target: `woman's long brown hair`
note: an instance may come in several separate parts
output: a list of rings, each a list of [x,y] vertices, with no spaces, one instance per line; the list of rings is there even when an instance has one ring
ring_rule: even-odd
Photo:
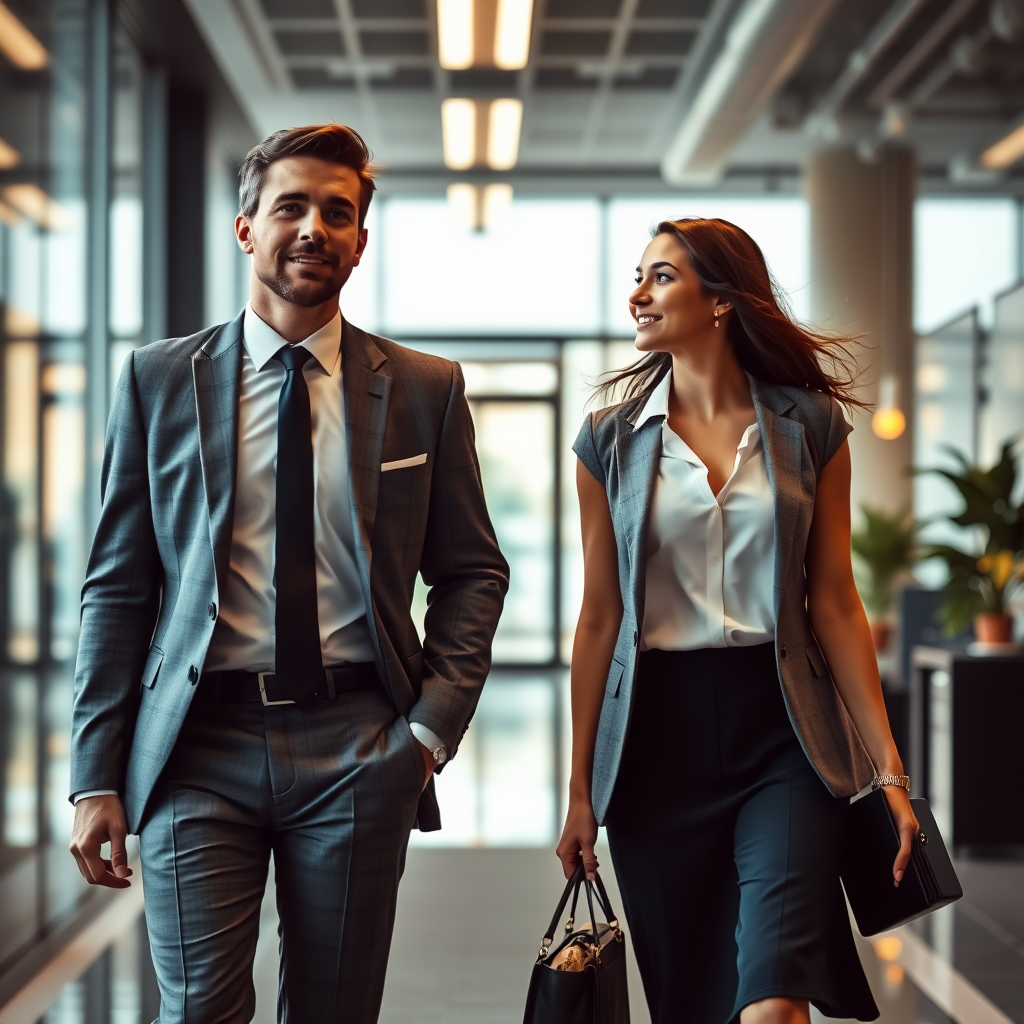
[[[686,218],[658,223],[651,235],[671,234],[687,252],[692,266],[706,291],[732,303],[732,313],[725,318],[727,338],[741,367],[754,377],[768,383],[811,388],[833,397],[847,406],[864,407],[866,403],[856,396],[857,369],[848,347],[853,338],[823,333],[794,320],[782,291],[773,280],[759,246],[744,230],[725,220],[707,218]],[[672,356],[665,352],[653,352],[600,382],[596,391],[607,398],[623,383],[622,395],[626,400],[651,392],[672,366]]]

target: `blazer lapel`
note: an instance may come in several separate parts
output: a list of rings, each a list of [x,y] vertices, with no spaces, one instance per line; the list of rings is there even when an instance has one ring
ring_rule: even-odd
[[[619,434],[616,443],[618,464],[621,468],[619,501],[625,513],[626,541],[631,564],[634,590],[634,606],[638,627],[643,621],[645,606],[646,535],[658,470],[662,436],[662,417],[652,417],[636,428]]]
[[[795,403],[779,390],[748,375],[758,424],[764,450],[767,473],[773,491],[775,534],[774,601],[777,615],[785,582],[789,577],[789,565],[793,555],[793,542],[805,504],[801,475],[805,442],[803,424],[784,415]]]
[[[209,518],[209,529],[218,589],[221,593],[229,560],[233,520],[238,439],[238,411],[240,388],[243,316],[241,314],[213,334],[192,357],[193,376],[199,433],[199,450]]]
[[[342,342],[342,368],[345,403],[345,419],[349,461],[350,497],[356,541],[356,559],[367,609],[373,609],[370,587],[371,541],[376,514],[380,469],[392,382],[385,369],[386,357],[365,332],[343,321]],[[371,628],[376,632],[371,613]]]

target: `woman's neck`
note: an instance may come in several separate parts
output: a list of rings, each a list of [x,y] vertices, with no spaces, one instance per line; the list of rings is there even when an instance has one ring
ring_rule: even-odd
[[[670,406],[672,412],[709,422],[717,416],[752,407],[748,378],[727,343],[708,347],[698,352],[672,353],[672,367],[673,379]]]

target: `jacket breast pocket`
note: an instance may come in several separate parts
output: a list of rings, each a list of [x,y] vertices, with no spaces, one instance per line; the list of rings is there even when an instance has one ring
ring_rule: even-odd
[[[149,652],[142,676],[141,681],[142,685],[152,689],[154,686],[165,653],[160,649],[156,647],[152,647]]]

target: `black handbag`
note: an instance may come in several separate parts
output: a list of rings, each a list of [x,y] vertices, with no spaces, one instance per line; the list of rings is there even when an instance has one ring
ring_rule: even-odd
[[[900,846],[900,840],[883,790],[879,788],[850,805],[842,862],[841,878],[859,930],[865,937],[892,929],[947,905],[962,897],[963,891],[927,801],[920,798],[911,798],[911,805],[921,828],[912,846],[911,857],[899,886],[893,885],[892,866]]]
[[[600,876],[588,882],[581,864],[567,884],[543,940],[531,977],[523,1024],[629,1024],[625,942]],[[581,887],[585,890],[590,924],[575,929],[576,906]],[[552,949],[555,931],[571,894],[572,904],[561,942]],[[608,922],[597,922],[594,911],[595,896]]]

